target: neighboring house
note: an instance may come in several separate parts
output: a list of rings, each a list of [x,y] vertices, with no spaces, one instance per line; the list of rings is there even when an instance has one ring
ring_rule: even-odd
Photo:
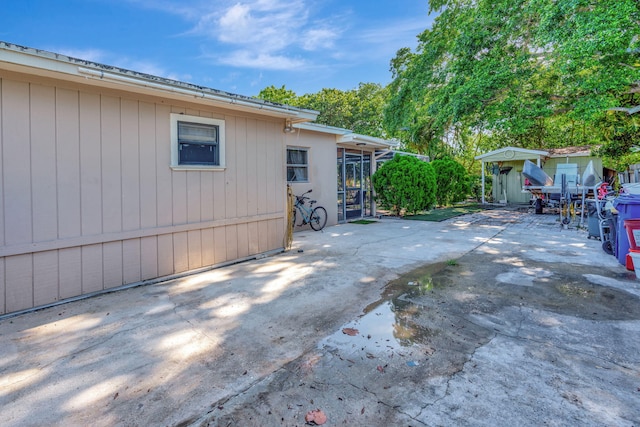
[[[591,160],[597,176],[603,180],[613,172],[603,168],[602,159],[591,155],[591,147],[585,146],[583,147],[568,147],[556,149],[538,150],[531,150],[513,147],[507,147],[474,157],[482,161],[483,203],[485,203],[484,180],[485,173],[489,173],[493,176],[492,185],[492,196],[494,201],[504,203],[528,203],[531,198],[531,193],[523,191],[524,179],[522,171],[525,160],[529,160],[540,166],[553,180],[558,163],[574,163],[578,165],[579,177]]]
[[[364,217],[375,216],[375,208],[371,178],[376,169],[376,152],[380,150],[388,150],[397,146],[397,142],[363,135],[355,134],[350,130],[313,123],[293,124],[286,137],[287,153],[287,179],[295,194],[299,195],[310,189],[314,190],[309,196],[327,209],[328,216],[328,225]]]
[[[285,133],[285,127],[316,119],[317,112],[290,107],[0,42],[0,315],[46,305],[82,295],[98,293],[131,284],[180,275],[283,248],[287,223],[285,138],[291,144],[291,135]],[[335,174],[335,162],[326,175]],[[337,216],[334,197],[333,218]],[[313,156],[309,167],[315,168]]]

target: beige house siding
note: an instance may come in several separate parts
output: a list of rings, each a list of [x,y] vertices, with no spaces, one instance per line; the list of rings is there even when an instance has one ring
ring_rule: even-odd
[[[0,285],[0,314],[36,307],[72,297],[200,268],[282,248],[285,228],[285,185],[282,123],[279,119],[143,95],[0,71]],[[226,120],[226,171],[171,170],[170,113],[178,113]],[[325,203],[331,219],[335,219],[335,204]],[[316,191],[324,195],[325,177]],[[313,159],[324,164],[328,159]]]
[[[337,156],[336,135],[310,131],[302,129],[297,129],[293,132],[286,135],[286,147],[306,148],[308,150],[309,176],[309,182],[296,182],[290,183],[294,194],[300,195],[312,188],[314,191],[308,196],[317,201],[316,205],[323,206],[327,211],[327,226],[337,224]],[[303,228],[296,227],[296,231]]]
[[[371,156],[371,173],[375,172],[376,168],[375,155],[376,149],[372,147],[364,147],[353,143],[349,144],[337,142],[341,135],[326,130],[322,125],[318,125],[316,130],[305,128],[297,128],[286,136],[285,141],[287,147],[296,148],[303,148],[308,150],[308,161],[309,165],[308,176],[308,182],[294,182],[290,183],[292,190],[297,196],[311,189],[314,191],[308,196],[317,201],[316,206],[323,206],[327,212],[327,226],[336,225],[338,221],[338,148],[353,150],[361,154],[367,154]],[[296,227],[294,231],[309,229],[309,226]],[[375,215],[375,203],[372,207],[372,215]],[[351,131],[341,129],[346,133]]]

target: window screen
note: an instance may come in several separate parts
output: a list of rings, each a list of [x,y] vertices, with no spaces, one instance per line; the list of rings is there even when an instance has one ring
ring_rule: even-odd
[[[178,150],[179,154],[178,159],[180,165],[211,165],[215,166],[220,165],[219,132],[219,126],[213,125],[185,122],[178,122]]]
[[[308,150],[300,148],[287,148],[287,182],[308,182]]]

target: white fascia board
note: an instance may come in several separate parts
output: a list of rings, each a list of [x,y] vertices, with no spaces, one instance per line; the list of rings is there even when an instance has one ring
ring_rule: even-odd
[[[326,125],[310,122],[305,122],[301,123],[292,124],[294,128],[323,133],[335,135],[344,135],[353,133],[351,130]]]
[[[0,69],[70,81],[138,93],[147,94],[217,106],[233,110],[250,112],[288,119],[295,123],[315,120],[319,113],[315,111],[297,108],[199,86],[191,84],[149,75],[74,58],[46,51],[0,42]]]
[[[354,133],[348,129],[336,127],[310,122],[293,124],[293,128],[301,129],[323,133],[336,135],[336,142],[346,144],[361,144],[376,147],[397,147],[400,143],[396,140],[387,140],[380,138],[364,135]]]
[[[359,134],[351,133],[338,138],[338,143],[348,143],[359,144],[376,147],[397,147],[399,144],[399,142],[395,140],[387,140],[380,138],[364,135]]]
[[[480,160],[499,155],[505,153],[509,152],[513,152],[514,156],[510,159],[506,160],[523,160],[527,158],[532,158],[540,156],[548,156],[549,153],[546,151],[536,150],[532,150],[515,147],[505,147],[500,149],[489,152],[481,155],[475,156],[475,160]],[[506,158],[510,156],[505,156]]]

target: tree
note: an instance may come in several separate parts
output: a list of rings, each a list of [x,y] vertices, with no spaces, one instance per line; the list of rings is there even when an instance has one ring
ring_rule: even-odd
[[[346,92],[336,89],[329,89],[325,88],[314,94],[306,94],[301,96],[298,101],[300,105],[312,110],[320,111],[320,113],[316,120],[317,123],[349,129],[349,125],[353,122],[353,107],[357,102],[354,91]]]
[[[316,123],[348,129],[360,134],[378,137],[386,137],[382,122],[387,93],[386,88],[374,83],[360,83],[357,89],[347,91],[325,88],[316,93],[297,96],[295,92],[283,86],[279,88],[270,86],[261,90],[257,97],[261,99],[316,111],[320,113],[316,119]]]
[[[355,132],[360,134],[385,138],[387,135],[383,125],[383,113],[388,95],[388,91],[386,87],[382,87],[381,85],[372,83],[360,83],[358,87],[354,92],[357,101],[353,108],[352,122],[349,128]]]
[[[295,92],[286,88],[284,85],[279,88],[272,85],[261,90],[257,96],[258,98],[272,102],[293,106],[297,106],[297,96]]]
[[[431,209],[435,204],[436,198],[435,194],[436,186],[435,172],[432,165],[413,156],[396,155],[393,159],[384,163],[372,176],[372,181],[376,194],[376,201],[382,208],[389,209],[395,216],[405,212],[414,214],[421,211]]]
[[[511,145],[532,148],[598,144],[610,140],[613,121],[626,128],[631,127],[628,117],[612,120],[612,111],[623,110],[618,114],[627,115],[633,105],[630,92],[640,92],[640,53],[640,3],[636,0],[618,0],[614,2],[586,0],[431,0],[431,9],[440,13],[432,27],[420,34],[418,47],[414,53],[401,49],[391,63],[394,80],[390,86],[390,100],[385,111],[385,124],[392,135],[406,133],[416,149],[445,156],[450,147],[468,152],[474,148],[465,145],[480,141],[489,148]]]
[[[450,158],[436,159],[431,163],[435,172],[436,182],[436,200],[438,205],[443,206],[447,206],[465,200],[471,189],[471,180],[466,170],[461,164]]]

